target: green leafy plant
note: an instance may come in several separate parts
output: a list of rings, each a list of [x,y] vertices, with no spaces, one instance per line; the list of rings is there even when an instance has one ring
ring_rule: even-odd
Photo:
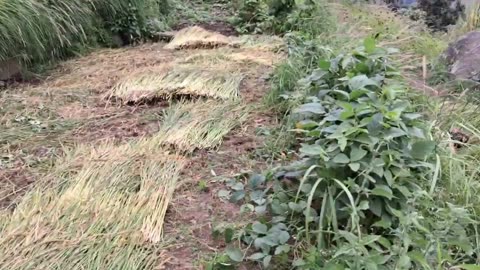
[[[311,34],[315,34],[323,32],[330,31],[334,25],[332,16],[326,6],[325,2],[321,1],[269,0],[242,0],[237,6],[237,14],[235,23],[238,27],[239,32],[272,33],[283,34],[292,31],[300,31]]]
[[[478,246],[476,242],[476,223],[467,209],[443,202],[433,201],[439,175],[439,162],[436,142],[432,140],[424,115],[418,113],[395,67],[390,64],[389,56],[397,50],[378,48],[374,38],[366,38],[362,46],[346,54],[324,53],[325,58],[314,61],[317,67],[298,83],[295,93],[282,95],[295,105],[289,116],[296,121],[294,131],[300,144],[297,151],[299,160],[263,176],[253,176],[247,181],[232,180],[228,185],[233,191],[221,192],[233,202],[243,202],[242,210],[256,215],[258,219],[233,235],[241,245],[231,246],[229,256],[232,261],[254,261],[266,267],[272,263],[289,263],[297,269],[441,269],[474,264]],[[260,185],[248,184],[256,179],[261,179]],[[247,247],[243,251],[238,247]]]

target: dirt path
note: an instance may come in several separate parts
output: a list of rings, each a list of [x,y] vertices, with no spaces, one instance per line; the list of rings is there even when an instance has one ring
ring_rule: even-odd
[[[258,171],[265,165],[254,159],[256,151],[263,143],[257,130],[275,126],[274,118],[261,109],[262,98],[268,90],[267,78],[276,62],[283,57],[277,52],[282,43],[279,39],[252,36],[230,37],[196,28],[179,32],[170,45],[156,43],[114,50],[101,50],[90,55],[63,63],[46,80],[34,85],[23,84],[0,93],[1,126],[0,135],[0,200],[2,223],[3,247],[0,251],[0,268],[17,260],[14,269],[23,269],[29,263],[48,265],[54,260],[62,267],[91,267],[89,256],[97,257],[95,267],[112,266],[112,257],[129,264],[168,269],[199,269],[201,262],[223,246],[211,237],[212,227],[222,222],[229,222],[237,207],[221,201],[215,196],[223,184],[220,180],[244,171]],[[120,240],[125,242],[125,248],[100,249],[91,243],[110,244]],[[58,243],[53,249],[43,243],[47,236]],[[120,230],[128,231],[133,236],[125,238],[113,232]],[[59,243],[75,240],[75,244],[67,246]],[[75,253],[85,250],[79,258]],[[173,44],[178,47],[166,49]],[[224,26],[222,32],[229,33]],[[64,222],[66,215],[70,221]]]

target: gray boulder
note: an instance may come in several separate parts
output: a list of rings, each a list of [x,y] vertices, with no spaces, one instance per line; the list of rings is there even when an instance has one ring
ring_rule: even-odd
[[[449,68],[449,72],[453,74],[457,79],[466,80],[472,80],[480,83],[480,31],[474,31],[465,35],[455,42],[451,44],[445,53],[444,57]]]

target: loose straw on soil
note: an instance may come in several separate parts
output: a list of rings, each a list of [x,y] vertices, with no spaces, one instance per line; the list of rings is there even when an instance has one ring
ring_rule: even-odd
[[[208,31],[202,28],[197,26],[193,26],[181,30],[176,34],[171,42],[164,47],[167,49],[186,49],[209,48],[215,48],[229,45],[231,41],[229,38],[220,34]]]
[[[215,147],[221,144],[223,137],[235,127],[239,125],[246,120],[248,113],[246,106],[236,102],[221,102],[209,100],[211,101],[181,102],[176,104],[165,111],[165,117],[161,129],[157,138],[161,144],[169,144],[182,151],[192,151],[196,149],[202,149]]]
[[[200,67],[188,68],[161,68],[154,71],[150,70],[140,71],[118,83],[111,91],[110,97],[118,98],[126,103],[131,102],[138,102],[158,98],[169,98],[176,95],[185,96],[209,97],[223,99],[231,99],[239,96],[239,89],[242,78],[242,75],[210,70],[202,70]]]
[[[167,154],[151,141],[145,140],[138,143],[120,146],[106,145],[96,150],[80,148],[70,161],[66,160],[59,165],[63,174],[57,175],[55,187],[44,188],[40,185],[24,197],[23,201],[10,217],[2,213],[0,248],[0,269],[152,269],[161,262],[157,255],[161,243],[163,224],[167,206],[173,194],[184,161],[177,156]],[[77,162],[83,164],[77,172],[69,174],[67,169],[74,169]]]

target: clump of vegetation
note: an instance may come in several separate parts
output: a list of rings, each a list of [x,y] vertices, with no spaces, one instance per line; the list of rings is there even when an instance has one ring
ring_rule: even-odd
[[[460,1],[452,0],[418,0],[418,7],[423,10],[426,14],[425,23],[430,27],[436,30],[446,30],[447,27],[451,25],[455,25],[460,17],[465,11],[465,7]]]
[[[235,22],[238,27],[239,32],[270,33],[282,34],[291,31],[302,31],[306,33],[318,34],[322,32],[329,31],[333,26],[332,15],[326,7],[326,3],[322,1],[306,1],[284,0],[279,1],[257,0],[242,0],[237,6],[237,17]]]
[[[442,152],[430,133],[424,116],[417,112],[405,87],[401,82],[398,71],[390,64],[389,56],[394,50],[377,48],[373,38],[367,38],[363,46],[346,54],[334,55],[317,63],[318,67],[301,81],[300,105],[296,106],[291,115],[296,120],[295,131],[302,145],[297,152],[300,160],[262,176],[256,175],[245,181],[241,179],[228,183],[233,191],[229,197],[232,202],[245,201],[242,211],[253,212],[260,218],[239,231],[235,237],[249,249],[241,252],[234,244],[226,251],[232,261],[248,260],[258,262],[267,267],[273,262],[277,265],[292,265],[300,269],[413,269],[430,269],[476,263],[476,255],[479,251],[475,234],[476,224],[473,213],[455,202],[435,201],[440,169],[438,154]]]
[[[107,0],[86,0],[73,2],[61,0],[50,1],[30,0],[14,0],[3,3],[0,7],[1,26],[0,31],[0,60],[15,58],[32,63],[41,63],[52,59],[65,57],[73,54],[87,46],[96,44],[111,45],[112,35],[116,34],[121,36],[124,42],[131,42],[148,37],[164,25],[159,21],[168,11],[168,2],[164,0],[131,0],[127,1]]]

